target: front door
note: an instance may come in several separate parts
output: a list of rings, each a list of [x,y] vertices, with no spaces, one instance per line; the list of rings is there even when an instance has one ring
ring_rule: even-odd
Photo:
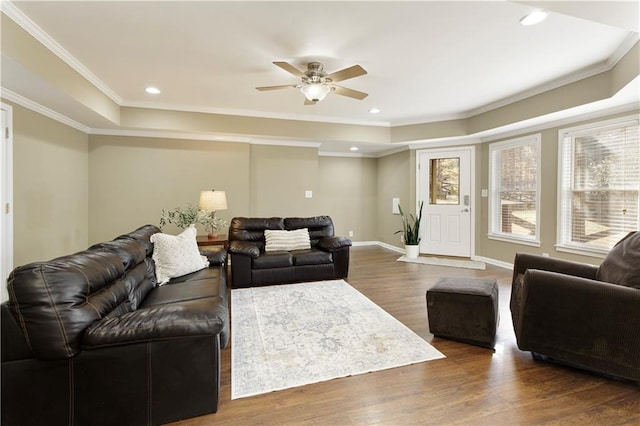
[[[422,239],[420,246],[420,252],[430,254],[463,257],[471,257],[472,230],[471,221],[472,196],[471,191],[471,162],[473,151],[472,147],[423,150],[417,152],[418,162],[418,192],[419,200],[424,201],[423,212],[423,222],[421,226]]]

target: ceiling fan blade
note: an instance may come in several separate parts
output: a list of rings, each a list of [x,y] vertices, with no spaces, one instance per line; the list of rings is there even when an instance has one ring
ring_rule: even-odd
[[[345,80],[367,74],[367,71],[363,69],[360,65],[355,65],[353,66],[330,74],[326,76],[334,82],[337,82]]]
[[[296,88],[299,86],[297,85],[279,85],[275,86],[270,86],[256,87],[257,90],[262,91],[276,90],[288,88]]]
[[[368,96],[368,94],[366,93],[351,89],[335,85],[333,85],[334,90],[332,91],[335,93],[340,95],[362,100]]]
[[[280,62],[276,61],[272,63],[281,68],[295,76],[299,78],[301,78],[306,77],[304,73],[295,67],[290,64],[286,62]]]
[[[304,106],[305,105],[314,105],[318,103],[316,101],[312,101],[305,98]]]

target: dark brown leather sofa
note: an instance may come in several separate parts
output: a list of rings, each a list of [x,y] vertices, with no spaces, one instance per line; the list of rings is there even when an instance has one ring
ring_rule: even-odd
[[[634,381],[640,381],[640,231],[630,234],[618,243],[608,254],[600,266],[596,266],[529,254],[517,254],[515,258],[510,307],[518,347],[522,350],[531,351],[535,359],[543,359]]]
[[[217,411],[219,385],[220,349],[226,346],[229,334],[226,278],[223,267],[225,253],[209,255],[210,267],[173,280],[162,286],[157,286],[150,237],[160,229],[147,225],[111,241],[95,245],[85,251],[44,262],[32,263],[15,269],[9,277],[8,287],[10,299],[1,306],[2,349],[1,354],[2,393],[1,424],[6,425],[135,425],[160,424]]]
[[[231,279],[233,288],[345,278],[348,274],[351,241],[347,238],[334,236],[333,222],[328,215],[306,218],[255,218],[237,217],[231,220],[229,231],[229,249],[231,264]],[[302,250],[265,252],[265,230],[297,230],[308,228],[310,240],[310,249]]]

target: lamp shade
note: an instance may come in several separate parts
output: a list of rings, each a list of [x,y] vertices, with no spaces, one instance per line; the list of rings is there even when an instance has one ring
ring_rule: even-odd
[[[313,83],[303,86],[301,89],[302,92],[309,101],[319,102],[323,100],[329,92],[330,88],[324,84],[318,83]]]
[[[209,191],[201,191],[200,195],[199,206],[201,210],[215,211],[220,210],[227,210],[227,204],[225,191],[219,191],[211,190]]]

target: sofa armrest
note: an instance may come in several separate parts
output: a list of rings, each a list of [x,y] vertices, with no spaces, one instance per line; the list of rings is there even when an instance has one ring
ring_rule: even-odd
[[[585,365],[596,370],[613,372],[624,377],[640,377],[640,337],[637,332],[640,327],[640,290],[608,283],[546,271],[529,269],[515,285],[520,285],[518,300],[512,310],[515,331],[518,347],[579,365]]]
[[[229,252],[233,254],[245,255],[252,258],[256,258],[260,256],[260,251],[258,247],[254,244],[248,242],[242,241],[232,241],[229,246]]]
[[[514,261],[513,275],[514,279],[520,274],[524,274],[527,269],[534,269],[559,273],[582,278],[595,279],[598,267],[594,265],[538,255],[525,253],[516,253]]]
[[[352,245],[351,240],[343,237],[333,236],[335,237],[327,237],[323,238],[318,241],[317,247],[325,251],[332,252],[344,247],[348,247]]]
[[[82,345],[83,349],[93,349],[124,344],[162,340],[177,338],[211,335],[217,335],[223,330],[227,316],[226,307],[222,297],[211,297],[202,299],[177,302],[140,309],[115,317],[106,317],[89,327],[84,334]]]
[[[200,254],[204,256],[208,259],[210,267],[224,265],[227,257],[227,253],[225,249],[219,246],[205,246],[199,248]]]

